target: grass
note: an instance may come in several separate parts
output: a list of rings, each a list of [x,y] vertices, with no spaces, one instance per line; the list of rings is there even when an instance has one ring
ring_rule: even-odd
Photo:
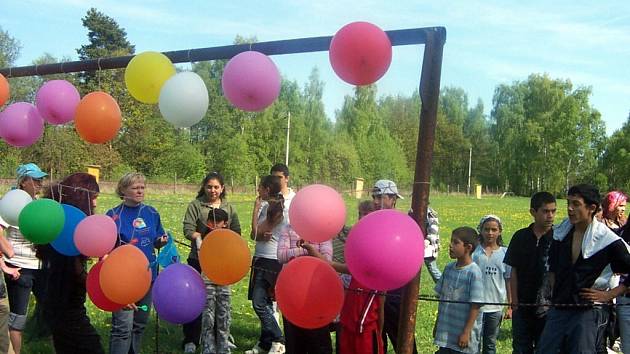
[[[431,206],[439,212],[441,243],[442,249],[439,256],[438,264],[441,270],[450,261],[447,250],[450,232],[457,227],[465,225],[475,227],[482,216],[488,214],[497,214],[502,220],[504,225],[503,238],[507,246],[514,231],[529,225],[531,218],[528,212],[530,199],[513,197],[501,199],[497,197],[488,197],[478,200],[462,196],[432,196]],[[231,331],[239,348],[235,352],[241,352],[252,347],[257,340],[259,332],[259,322],[247,298],[248,276],[238,283],[232,286],[232,322]],[[172,231],[177,240],[186,241],[183,236],[181,223],[189,201],[193,199],[194,195],[152,194],[156,191],[148,190],[147,203],[157,208],[161,215],[164,228]],[[145,333],[142,353],[156,353],[156,343],[158,353],[182,353],[181,344],[182,337],[181,326],[172,325],[163,321],[159,321],[159,331],[156,331],[156,320],[153,312]],[[432,343],[432,329],[437,311],[437,302],[419,301],[416,329],[417,342],[420,353],[433,353],[437,349]],[[237,209],[244,235],[249,235],[254,195],[231,195],[229,200]],[[107,348],[111,323],[111,315],[97,308],[88,300],[86,305],[93,324],[100,334],[103,346]],[[51,339],[30,339],[28,331],[24,347],[25,353],[53,353]],[[511,353],[511,321],[503,321],[497,344],[497,353]],[[102,193],[98,200],[98,209],[101,214],[119,202],[115,195]],[[427,272],[422,272],[420,294],[433,295],[433,283]],[[348,225],[356,222],[356,200],[347,198],[346,203],[348,210]],[[408,210],[410,206],[410,199],[399,200],[398,210]],[[184,261],[190,251],[185,246],[178,245],[180,253]],[[559,207],[558,219],[564,215],[564,209]],[[248,241],[252,250],[254,245],[252,241]],[[30,306],[31,311],[35,306]]]

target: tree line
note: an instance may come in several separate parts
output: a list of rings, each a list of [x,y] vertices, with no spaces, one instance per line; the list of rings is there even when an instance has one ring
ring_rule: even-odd
[[[226,60],[192,63],[192,70],[202,77],[208,89],[210,100],[208,112],[201,122],[188,129],[176,129],[162,118],[157,107],[136,102],[126,91],[123,78],[124,69],[9,79],[12,90],[11,101],[33,101],[37,90],[45,80],[64,79],[73,83],[83,95],[92,91],[105,91],[117,99],[123,114],[123,127],[115,140],[103,145],[87,144],[79,138],[72,125],[46,126],[43,138],[30,147],[19,150],[0,142],[0,176],[10,177],[20,162],[33,160],[58,177],[84,168],[88,164],[101,165],[104,179],[115,179],[128,170],[140,171],[155,181],[182,181],[198,183],[208,171],[221,171],[233,185],[252,185],[257,177],[266,174],[273,163],[284,162],[288,114],[291,118],[289,164],[294,184],[324,183],[348,190],[356,177],[364,178],[368,184],[379,178],[390,178],[409,188],[414,174],[421,102],[417,91],[409,95],[379,96],[376,85],[355,88],[353,95],[346,96],[342,107],[336,111],[334,119],[326,116],[322,97],[325,87],[316,67],[312,69],[308,82],[303,86],[283,76],[280,97],[270,108],[258,113],[245,112],[232,107],[222,95],[221,76]],[[465,89],[445,86],[440,95],[432,175],[432,188],[445,191],[467,190],[469,154],[472,155],[471,183],[527,196],[538,189],[562,194],[571,183],[591,182],[603,189],[630,187],[630,171],[624,168],[630,160],[630,120],[610,137],[606,137],[605,126],[600,114],[590,103],[591,90],[587,87],[574,87],[569,79],[556,79],[543,74],[531,74],[528,78],[495,87],[490,116],[485,115],[482,100],[470,105]],[[135,47],[127,38],[126,32],[114,19],[95,9],[90,9],[82,19],[89,40],[76,49],[80,60],[135,54]],[[20,42],[0,27],[0,67],[12,66],[20,54]],[[50,63],[69,60],[44,53],[33,64]],[[234,43],[249,43],[257,39],[237,36]]]

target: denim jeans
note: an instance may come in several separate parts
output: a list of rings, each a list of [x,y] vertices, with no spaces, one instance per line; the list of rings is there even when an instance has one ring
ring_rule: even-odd
[[[617,322],[619,325],[620,335],[622,348],[622,351],[626,353],[630,353],[630,304],[630,297],[622,296],[617,297],[617,304],[624,305],[624,306],[616,306],[617,316]]]
[[[282,332],[274,316],[273,303],[268,293],[270,286],[267,280],[265,280],[263,271],[254,272],[254,280],[252,298],[253,309],[259,318],[261,323],[261,331],[259,339],[259,347],[268,351],[271,347],[272,342],[284,342]]]
[[[127,354],[131,353],[136,354],[140,353],[141,349],[141,344],[143,333],[149,318],[151,306],[151,288],[144,297],[135,304],[139,307],[146,304],[147,312],[140,309],[136,311],[123,309],[112,313],[112,325],[110,337],[110,354]]]
[[[486,312],[482,314],[482,329],[481,354],[496,354],[496,342],[498,335],[502,318],[502,310],[497,312]]]
[[[538,342],[546,321],[546,317],[538,318],[536,315],[536,309],[531,307],[520,307],[513,311],[512,326],[512,338],[513,354],[533,354]]]
[[[552,308],[547,315],[546,324],[540,339],[539,345],[536,350],[537,354],[557,353],[559,351],[574,354],[591,354],[595,352],[597,330],[602,320],[599,316],[600,313],[591,308],[585,309],[564,309]]]
[[[428,257],[430,258],[425,258],[424,261],[426,267],[434,282],[435,284],[442,276],[442,275],[441,271],[440,271],[436,261],[436,258],[432,257]]]

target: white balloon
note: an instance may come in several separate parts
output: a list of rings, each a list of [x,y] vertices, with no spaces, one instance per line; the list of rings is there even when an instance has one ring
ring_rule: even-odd
[[[159,108],[163,117],[177,127],[189,127],[199,122],[205,115],[208,108],[209,100],[207,88],[200,76],[193,72],[182,72],[173,76],[166,81],[161,89],[159,99]]]
[[[0,217],[7,223],[14,226],[17,226],[20,213],[25,206],[32,201],[32,197],[28,193],[23,190],[19,189],[14,189],[6,193],[0,200]]]

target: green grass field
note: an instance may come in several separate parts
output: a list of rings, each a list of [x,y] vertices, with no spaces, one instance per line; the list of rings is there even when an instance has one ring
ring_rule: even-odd
[[[440,222],[441,249],[438,263],[441,270],[450,261],[447,250],[451,231],[457,227],[466,225],[476,227],[479,220],[483,215],[492,213],[501,217],[504,225],[503,238],[506,245],[515,231],[528,225],[531,219],[528,212],[529,199],[512,197],[501,199],[497,197],[488,197],[478,200],[462,196],[432,196],[431,206],[438,211]],[[238,346],[237,352],[241,352],[252,347],[257,340],[259,332],[259,322],[247,298],[248,277],[232,286],[232,314],[233,318],[231,330]],[[191,195],[156,194],[148,190],[147,203],[157,208],[161,215],[164,227],[173,232],[177,240],[184,241],[181,222],[188,203],[195,196]],[[172,325],[162,321],[159,322],[159,332],[156,332],[156,321],[153,313],[143,341],[143,353],[155,353],[157,348],[158,353],[181,353],[181,326]],[[432,329],[437,311],[437,302],[419,301],[416,330],[417,342],[420,353],[434,353],[436,348],[432,343]],[[228,199],[237,209],[243,230],[243,235],[249,235],[254,195],[233,195]],[[103,345],[107,348],[111,323],[111,315],[98,309],[88,299],[87,304],[89,316],[100,334]],[[51,339],[34,339],[27,331],[24,349],[24,353],[53,353]],[[502,322],[498,343],[498,353],[511,353],[511,321]],[[119,202],[113,194],[101,194],[98,200],[98,212],[102,213]],[[433,295],[433,283],[429,275],[423,271],[421,281],[421,294]],[[346,198],[348,210],[348,224],[353,224],[357,218],[356,213],[357,199]],[[399,200],[398,210],[408,210],[410,206],[410,199]],[[180,254],[185,262],[189,251],[185,246],[179,246]],[[564,204],[560,202],[558,219],[567,214]],[[249,246],[253,251],[253,241]]]

